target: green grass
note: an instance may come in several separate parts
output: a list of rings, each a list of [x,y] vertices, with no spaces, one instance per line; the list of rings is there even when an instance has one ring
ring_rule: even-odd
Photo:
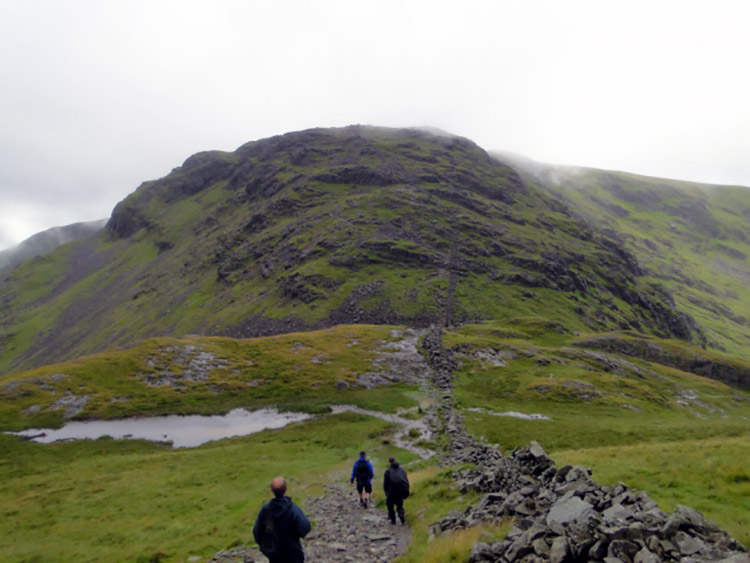
[[[394,447],[382,445],[390,431],[387,423],[351,413],[315,419],[279,430],[267,431],[246,437],[223,440],[192,449],[175,450],[139,441],[113,441],[108,439],[46,445],[25,442],[0,434],[0,557],[4,561],[135,561],[163,555],[165,560],[181,561],[192,555],[208,557],[235,544],[252,542],[251,529],[260,505],[269,498],[268,483],[278,473],[288,478],[290,495],[303,505],[305,498],[321,493],[332,472],[345,472],[360,449],[365,448],[380,467]],[[403,451],[399,456],[408,461],[412,455]]]
[[[746,508],[750,491],[742,462],[750,447],[750,393],[709,379],[637,358],[605,354],[602,360],[601,352],[569,347],[574,341],[585,348],[586,338],[577,339],[556,332],[530,331],[528,326],[545,326],[541,321],[470,325],[447,333],[444,341],[454,347],[460,367],[453,389],[470,432],[506,451],[537,440],[557,462],[593,466],[595,479],[605,484],[619,481],[647,491],[666,511],[681,503],[695,507],[747,545],[750,538]],[[691,357],[697,350],[683,343],[653,339],[648,340],[676,357]],[[553,420],[527,420],[491,415],[508,411],[545,415]],[[738,361],[715,354],[707,354],[712,361],[732,366]],[[505,365],[493,365],[490,352],[501,353]],[[468,408],[484,409],[476,413]]]
[[[739,436],[680,440],[676,441],[557,451],[552,455],[556,462],[589,466],[593,469],[593,477],[602,484],[626,483],[632,487],[644,490],[665,510],[673,510],[677,504],[690,505],[718,524],[746,546],[750,544],[750,515],[747,508],[750,497],[750,471],[745,463],[750,457],[750,435],[746,432]]]
[[[0,382],[0,428],[14,430],[31,427],[58,426],[63,423],[63,411],[54,408],[54,402],[68,393],[90,397],[84,409],[77,417],[103,419],[140,415],[181,414],[207,414],[227,411],[238,406],[251,407],[276,406],[283,409],[323,413],[331,403],[352,403],[367,408],[391,412],[415,403],[403,393],[413,388],[405,385],[394,385],[367,390],[356,387],[356,378],[370,369],[380,347],[393,339],[392,332],[395,327],[357,325],[337,327],[309,333],[295,333],[271,337],[242,340],[223,338],[149,339],[130,349],[103,353],[7,377]],[[188,369],[189,362],[200,354],[212,355],[214,367],[203,381],[179,380]],[[148,378],[161,378],[166,371],[171,373],[181,382],[177,388],[167,384],[152,386],[147,383]]]
[[[433,465],[428,465],[422,469],[408,471],[412,492],[404,504],[411,533],[411,541],[408,552],[395,560],[399,563],[442,563],[466,561],[470,554],[472,545],[478,539],[485,541],[504,537],[509,527],[509,523],[478,527],[453,534],[444,534],[431,539],[430,525],[436,522],[453,510],[460,510],[478,501],[479,497],[476,493],[460,494],[452,483],[453,468],[440,468]]]

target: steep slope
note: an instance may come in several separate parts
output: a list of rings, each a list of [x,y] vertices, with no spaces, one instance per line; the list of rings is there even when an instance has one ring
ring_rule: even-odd
[[[0,251],[0,271],[13,267],[32,257],[45,254],[66,243],[89,236],[104,227],[107,221],[106,219],[96,221],[86,222],[51,228],[32,236],[13,247]]]
[[[528,183],[541,187],[569,202],[592,223],[604,228],[636,255],[646,277],[670,289],[678,309],[695,318],[711,347],[750,359],[746,344],[750,334],[750,189],[744,187],[708,185],[640,176],[626,173],[539,164],[529,160],[498,155],[514,165]]]
[[[104,232],[17,267],[0,285],[0,371],[17,370],[133,342],[147,336],[189,334],[251,336],[349,323],[398,323],[422,325],[523,315],[544,315],[574,331],[630,328],[664,336],[696,338],[690,318],[674,312],[670,293],[643,277],[637,259],[612,237],[590,227],[559,200],[524,182],[518,174],[466,139],[414,130],[393,130],[354,126],[341,129],[304,131],[249,143],[232,153],[216,152],[197,153],[165,178],[144,184],[117,206]]]

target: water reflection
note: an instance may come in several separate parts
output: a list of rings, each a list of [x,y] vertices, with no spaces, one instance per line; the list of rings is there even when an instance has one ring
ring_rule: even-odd
[[[225,415],[207,416],[192,415],[188,416],[174,415],[159,417],[124,419],[118,420],[70,422],[60,429],[28,429],[14,434],[27,437],[37,442],[48,443],[61,440],[82,439],[96,439],[106,435],[116,439],[135,438],[156,441],[172,441],[175,448],[194,447],[207,442],[224,438],[251,434],[266,429],[281,428],[291,423],[309,419],[311,415],[303,413],[280,412],[275,409],[264,409],[253,411],[242,409],[234,409]]]

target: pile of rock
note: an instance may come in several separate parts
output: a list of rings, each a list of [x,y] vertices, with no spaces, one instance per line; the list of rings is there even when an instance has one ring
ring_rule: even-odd
[[[554,562],[657,563],[661,561],[750,563],[750,557],[744,547],[692,508],[680,506],[667,515],[645,493],[631,490],[623,484],[602,486],[593,481],[588,468],[565,466],[558,469],[537,442],[515,450],[505,458],[494,448],[477,442],[466,431],[451,395],[453,371],[457,365],[449,350],[443,349],[440,329],[433,329],[424,337],[423,346],[434,373],[434,382],[443,394],[440,407],[443,430],[449,437],[448,463],[472,463],[475,467],[456,472],[456,483],[462,492],[475,491],[487,493],[479,504],[450,514],[433,526],[433,534],[461,529],[485,522],[513,518],[515,524],[505,540],[486,543],[476,543],[469,562]]]
[[[631,490],[625,485],[601,486],[592,480],[588,468],[566,466],[558,468],[536,443],[530,447],[520,448],[497,463],[493,460],[457,474],[457,485],[463,490],[475,490],[488,492],[480,503],[460,513],[451,513],[435,526],[435,532],[464,528],[483,522],[512,517],[517,520],[505,540],[475,545],[470,561],[474,563],[485,561],[500,562],[553,562],[594,561],[636,563],[656,563],[662,561],[716,562],[733,563],[750,562],[750,557],[740,544],[692,508],[680,506],[669,514],[664,513],[645,493]]]

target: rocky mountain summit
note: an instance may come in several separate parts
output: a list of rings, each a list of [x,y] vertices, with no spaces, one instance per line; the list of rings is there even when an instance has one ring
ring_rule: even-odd
[[[627,329],[703,342],[703,330],[687,310],[679,310],[669,289],[647,277],[636,255],[625,246],[617,234],[591,224],[569,204],[546,191],[467,139],[411,129],[399,130],[354,126],[340,129],[313,129],[248,143],[231,153],[215,151],[195,154],[164,178],[145,183],[116,207],[104,231],[19,266],[0,281],[0,371],[17,370],[131,343],[148,336],[198,334],[243,337],[312,329],[344,323],[392,323],[416,326],[495,318],[510,315],[549,315],[572,331]]]

